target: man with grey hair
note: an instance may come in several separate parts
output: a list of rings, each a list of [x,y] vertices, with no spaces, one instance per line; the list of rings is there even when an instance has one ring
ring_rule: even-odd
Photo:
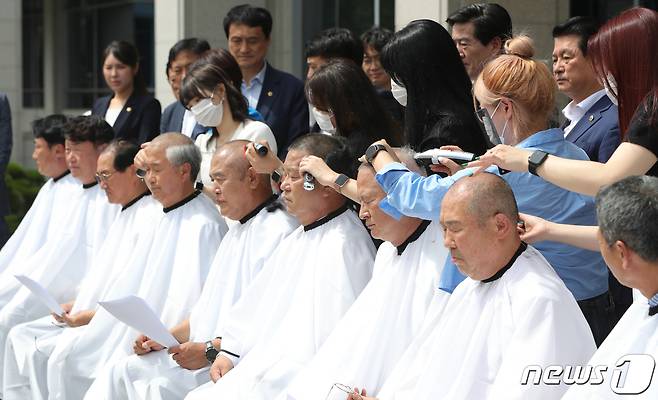
[[[640,298],[633,303],[588,363],[591,366],[606,365],[607,369],[603,374],[604,384],[595,384],[591,381],[584,385],[574,385],[564,399],[596,398],[600,399],[617,398],[621,395],[639,395],[632,398],[658,399],[658,380],[655,376],[655,363],[658,358],[658,246],[656,241],[658,237],[658,178],[647,176],[629,177],[601,189],[596,198],[597,215],[599,224],[598,237],[600,250],[610,270],[621,283],[638,290],[645,299]],[[623,382],[617,374],[618,367],[627,366]]]
[[[198,299],[218,246],[227,230],[226,226],[212,202],[195,189],[194,183],[201,159],[199,151],[189,138],[179,133],[166,133],[155,138],[145,150],[145,182],[154,197],[163,207],[164,215],[156,227],[152,244],[140,250],[146,252],[146,263],[132,264],[126,268],[127,273],[116,281],[106,293],[106,298],[114,299],[134,294],[145,300],[165,325],[174,325],[187,316]],[[132,352],[132,345],[138,332],[119,322],[104,310],[99,310],[84,331],[77,335],[67,335],[67,340],[59,340],[48,362],[48,383],[49,399],[81,399],[97,375],[114,361]]]
[[[134,348],[135,355],[125,358],[107,370],[94,382],[85,398],[92,399],[181,399],[188,392],[210,380],[209,367],[220,349],[221,340],[217,336],[226,314],[266,266],[284,238],[297,227],[297,223],[280,205],[277,197],[272,194],[269,174],[257,174],[244,155],[244,146],[250,142],[243,140],[236,140],[227,143],[218,148],[211,161],[210,173],[213,183],[213,194],[223,216],[238,222],[230,228],[219,247],[199,300],[187,317],[171,328],[171,333],[181,343],[164,351],[161,345],[143,335],[137,338]]]
[[[377,395],[379,399],[448,399],[557,398],[568,388],[564,385],[522,384],[526,366],[581,365],[594,353],[595,345],[591,332],[575,300],[553,269],[539,252],[521,241],[517,229],[518,213],[513,191],[503,179],[493,174],[483,173],[470,177],[462,178],[449,189],[442,201],[440,221],[444,229],[444,243],[456,265],[467,277],[453,292],[440,319],[429,335],[423,335],[421,344],[412,344]],[[352,398],[357,399],[362,396],[354,394]]]

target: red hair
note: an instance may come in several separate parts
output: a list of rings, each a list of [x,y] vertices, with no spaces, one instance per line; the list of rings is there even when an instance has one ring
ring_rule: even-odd
[[[608,74],[614,78],[617,88],[615,93],[619,104],[619,123],[622,139],[626,137],[627,129],[636,111],[641,104],[645,109],[650,126],[658,126],[658,12],[645,8],[638,7],[627,10],[607,22],[599,29],[598,33],[590,38],[588,44],[588,51],[597,74],[610,87]]]

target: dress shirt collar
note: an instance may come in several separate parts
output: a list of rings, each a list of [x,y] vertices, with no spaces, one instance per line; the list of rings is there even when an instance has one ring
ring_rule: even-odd
[[[541,145],[552,142],[557,142],[565,140],[561,129],[557,128],[553,128],[546,130],[537,132],[528,137],[516,145],[515,147],[522,148],[526,148],[541,147]]]
[[[267,62],[264,62],[264,64],[262,68],[251,80],[248,86],[244,79],[242,85],[245,88],[250,88],[254,86],[255,84],[259,84],[262,85],[264,81],[265,74],[267,66]]]
[[[649,310],[649,316],[652,316],[658,313],[658,293],[656,293],[652,298],[648,300],[648,303],[650,307]]]
[[[605,89],[600,90],[595,92],[579,103],[575,104],[572,100],[562,111],[563,115],[574,125],[584,116],[591,107],[605,95]]]

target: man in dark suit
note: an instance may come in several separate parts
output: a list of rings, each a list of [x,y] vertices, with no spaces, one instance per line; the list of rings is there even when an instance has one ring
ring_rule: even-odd
[[[266,124],[270,127],[276,138],[280,158],[284,159],[289,144],[297,137],[308,132],[309,111],[305,96],[303,83],[292,75],[274,68],[265,60],[270,41],[272,22],[271,15],[266,9],[245,4],[234,7],[229,11],[224,19],[223,24],[228,41],[228,48],[239,64],[243,77],[242,92],[251,107],[258,111]]]
[[[620,137],[617,108],[605,94],[604,90],[595,73],[587,56],[587,41],[597,30],[597,25],[593,20],[587,17],[574,17],[553,29],[554,44],[553,59],[553,71],[559,90],[573,100],[562,110],[567,121],[563,126],[565,133],[565,138],[583,149],[593,161],[606,162],[620,143]]]
[[[171,132],[179,132],[191,137],[193,141],[199,134],[204,133],[207,129],[197,123],[191,111],[185,109],[179,101],[179,94],[181,83],[187,72],[188,67],[198,59],[202,54],[211,49],[209,44],[205,39],[187,38],[177,42],[170,50],[166,67],[166,72],[168,81],[176,98],[176,101],[167,106],[162,114],[160,128],[160,133]]]
[[[587,56],[587,41],[598,29],[597,25],[590,17],[574,17],[553,28],[554,45],[553,58],[553,71],[559,90],[573,100],[562,111],[567,121],[562,126],[566,139],[583,149],[591,160],[605,163],[619,145],[621,139],[618,122],[618,110],[605,93]],[[611,305],[618,321],[632,303],[632,290],[619,283],[613,275],[609,273],[609,290],[612,297]]]
[[[4,217],[9,214],[9,201],[8,190],[4,178],[11,154],[13,137],[12,136],[11,114],[9,102],[6,94],[0,92],[0,249],[5,244],[9,237],[9,232]]]

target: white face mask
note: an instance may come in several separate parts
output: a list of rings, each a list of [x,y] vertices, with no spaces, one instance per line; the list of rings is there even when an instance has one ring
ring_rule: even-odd
[[[393,96],[396,100],[400,104],[405,107],[406,107],[407,103],[407,92],[405,87],[401,86],[394,81],[396,80],[391,79],[391,91]]]
[[[611,74],[607,74],[607,82],[604,82],[605,90],[606,94],[612,103],[616,106],[618,106],[618,99],[617,97],[618,93],[617,86],[616,82],[614,78]],[[610,86],[609,88],[608,83],[609,81]]]
[[[333,114],[319,110],[315,107],[313,107],[312,110],[313,115],[315,118],[318,125],[322,131],[332,134],[334,134],[336,130],[331,120]]]
[[[505,122],[502,131],[499,136],[501,144],[506,144],[505,135],[506,128],[507,126],[508,120],[505,120]],[[499,107],[502,103],[500,100],[499,102],[491,115],[491,120],[493,124],[493,118]]]
[[[223,116],[223,99],[217,105],[212,102],[213,95],[209,98],[205,98],[197,102],[191,109],[197,122],[203,126],[208,127],[216,127],[221,123]]]

